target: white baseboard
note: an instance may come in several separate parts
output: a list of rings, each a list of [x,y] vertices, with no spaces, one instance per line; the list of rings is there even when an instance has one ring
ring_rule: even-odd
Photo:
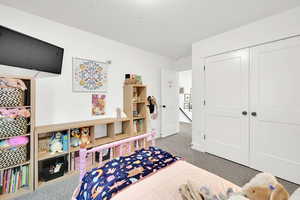
[[[205,152],[205,148],[204,150],[203,145],[198,144],[194,143],[192,143],[191,146],[192,149],[197,151],[204,152]]]
[[[176,135],[178,133],[173,133],[171,134],[166,134],[168,135],[161,134],[161,138],[170,137],[168,136]]]

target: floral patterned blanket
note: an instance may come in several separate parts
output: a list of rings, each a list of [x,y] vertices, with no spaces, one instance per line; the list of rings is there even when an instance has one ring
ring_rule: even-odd
[[[92,171],[86,173],[82,181],[79,192],[76,198],[78,200],[107,200],[112,199],[113,195],[117,193],[123,189],[145,177],[175,162],[181,158],[176,157],[167,152],[155,147],[149,147],[149,149],[144,149],[136,151],[135,153],[129,156],[124,157],[120,157],[112,160],[107,163],[102,167],[93,169]]]

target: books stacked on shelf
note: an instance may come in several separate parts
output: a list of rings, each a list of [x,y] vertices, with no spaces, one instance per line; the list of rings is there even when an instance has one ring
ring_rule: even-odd
[[[79,170],[79,166],[80,160],[79,151],[75,151],[77,152],[72,152],[70,156],[71,156],[70,159],[70,170],[73,171],[77,171]],[[94,164],[94,154],[88,154],[87,156],[86,163],[86,167],[88,168],[92,168]]]
[[[99,153],[99,152],[95,152],[95,161],[96,163],[100,163],[101,160],[102,164],[103,164],[112,159],[113,159],[113,149],[111,148],[107,149],[105,149],[101,151],[102,154]],[[103,155],[102,156],[102,157],[99,156]]]
[[[140,139],[140,140],[135,141],[134,146],[135,144],[135,149],[140,149],[145,148],[144,144],[145,146],[144,139]]]
[[[0,194],[3,194],[14,193],[21,189],[21,188],[28,187],[29,185],[29,166],[27,165],[25,166],[23,166],[5,170],[0,171]]]
[[[114,157],[117,157],[130,155],[131,151],[131,143],[124,143],[126,144],[119,145],[115,147]]]
[[[143,119],[139,120],[134,120],[134,131],[135,133],[139,133],[143,132],[144,129],[143,124]]]

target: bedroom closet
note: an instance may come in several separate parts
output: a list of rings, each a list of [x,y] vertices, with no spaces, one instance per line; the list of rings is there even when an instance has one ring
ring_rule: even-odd
[[[205,86],[204,99],[205,106],[204,107],[205,116],[204,139],[207,152],[262,171],[266,171],[272,173],[277,176],[300,184],[300,144],[300,94],[299,90],[300,82],[300,37],[295,37],[246,49],[215,56],[209,57],[205,60],[204,77]]]

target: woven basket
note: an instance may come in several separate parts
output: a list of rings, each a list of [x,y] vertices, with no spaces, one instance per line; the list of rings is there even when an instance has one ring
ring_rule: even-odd
[[[0,107],[11,107],[20,106],[24,106],[24,103],[25,95],[24,91],[18,88],[0,88]]]
[[[23,135],[27,133],[27,122],[26,118],[22,117],[18,117],[18,118],[12,120],[4,119],[0,119],[0,138],[3,138],[17,136]]]
[[[24,146],[20,146],[10,149],[0,149],[0,169],[2,169],[20,164],[21,164],[27,161],[27,145],[22,145]]]

